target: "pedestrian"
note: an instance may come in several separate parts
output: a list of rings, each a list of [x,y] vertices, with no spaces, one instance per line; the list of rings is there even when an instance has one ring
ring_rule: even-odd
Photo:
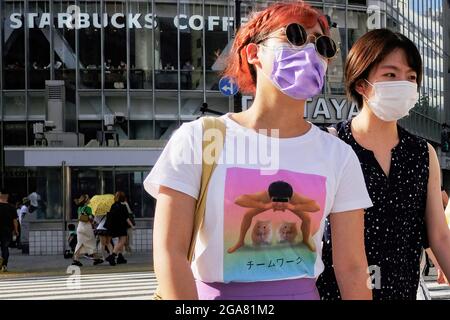
[[[2,190],[0,193],[0,247],[1,251],[0,268],[0,272],[6,272],[9,260],[9,246],[13,237],[14,236],[18,237],[18,221],[17,213],[13,206],[8,203],[9,195],[6,191]]]
[[[29,198],[25,197],[21,199],[23,200],[19,202],[18,202],[16,206],[17,207],[17,211],[19,226],[19,235],[17,238],[17,248],[21,249],[22,243],[22,229],[23,221],[25,217],[29,212],[28,210],[30,203]]]
[[[144,183],[145,190],[157,199],[154,224],[154,266],[159,285],[159,295],[164,299],[246,299],[288,300],[319,299],[315,283],[323,268],[321,260],[321,242],[325,217],[330,215],[334,223],[333,237],[336,244],[335,258],[336,272],[345,299],[371,299],[371,292],[367,285],[367,264],[363,242],[363,209],[372,206],[357,157],[349,146],[304,119],[306,101],[321,93],[328,65],[339,51],[331,36],[327,17],[304,1],[278,2],[259,12],[253,12],[248,22],[240,28],[235,38],[224,74],[237,84],[243,94],[250,94],[255,97],[251,108],[243,112],[226,114],[212,121],[214,128],[203,133],[203,125],[209,129],[209,119],[199,119],[182,125],[172,136]],[[308,242],[303,242],[299,227],[302,223],[309,224]],[[267,146],[274,152],[268,159],[257,158]],[[243,229],[251,231],[233,248]],[[216,165],[209,184],[205,184],[212,164]],[[206,208],[203,222],[197,219],[202,208]],[[194,259],[190,265],[190,248],[194,248]],[[213,144],[206,144],[210,134],[215,139]],[[264,145],[260,150],[256,144]],[[196,228],[200,226],[197,238]],[[352,233],[346,231],[355,228]]]
[[[95,236],[93,230],[93,223],[94,217],[92,213],[92,209],[88,205],[90,200],[89,195],[85,194],[79,198],[74,201],[78,207],[77,212],[78,216],[77,239],[77,244],[74,252],[72,265],[80,266],[81,268],[82,264],[79,260],[81,254],[85,253],[90,257],[94,258],[94,265],[99,264],[101,259],[97,258],[94,254],[96,249],[96,241]]]
[[[129,218],[129,213],[127,207],[123,203],[126,199],[125,194],[121,191],[116,191],[114,199],[115,201],[107,215],[106,222],[106,228],[111,238],[118,238],[118,240],[114,247],[112,252],[105,260],[109,262],[111,265],[127,263],[127,261],[124,257],[122,253],[127,239],[127,229],[130,227],[134,228]]]
[[[399,120],[408,114],[418,101],[418,91],[422,78],[422,59],[416,45],[402,34],[393,32],[387,29],[377,29],[369,32],[360,38],[350,50],[345,67],[345,84],[349,98],[357,103],[361,112],[352,120],[340,122],[333,131],[338,137],[351,146],[358,156],[374,207],[367,209],[364,217],[365,231],[365,246],[368,263],[371,268],[374,300],[415,300],[420,279],[420,259],[424,248],[431,248],[446,275],[450,275],[450,234],[445,222],[440,189],[440,172],[438,159],[434,148],[423,139],[408,132],[398,124]],[[341,299],[343,293],[338,287],[335,275],[336,269],[334,260],[335,248],[334,240],[328,238],[323,244],[324,273],[319,277],[318,284],[322,299],[328,300]],[[335,221],[330,221],[331,229]],[[346,232],[354,232],[351,228]]]

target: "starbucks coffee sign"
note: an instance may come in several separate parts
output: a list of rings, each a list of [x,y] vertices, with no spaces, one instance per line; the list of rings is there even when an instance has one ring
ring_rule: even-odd
[[[130,29],[143,29],[141,28],[152,29],[158,27],[158,17],[152,13],[145,14],[139,13],[115,13],[111,15],[107,13],[91,13],[81,12],[80,7],[72,5],[67,8],[66,12],[53,14],[53,19],[57,21],[52,26],[59,28],[78,29],[83,29],[92,27],[97,28],[105,27],[109,25],[115,28],[120,29],[128,27]],[[233,27],[234,21],[234,17],[216,16],[209,16],[180,14],[173,17],[173,26],[181,30],[191,29],[197,31],[205,29],[208,31],[226,31]],[[29,28],[45,28],[52,25],[52,16],[49,12],[42,13],[29,13],[25,16],[21,13],[11,13],[8,18],[11,29],[19,29],[25,26]],[[248,18],[241,18],[241,24],[247,22]]]

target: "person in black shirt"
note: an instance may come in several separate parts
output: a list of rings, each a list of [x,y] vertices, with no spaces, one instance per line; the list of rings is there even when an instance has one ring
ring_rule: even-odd
[[[12,239],[13,234],[17,237],[19,233],[18,230],[17,213],[13,206],[11,206],[8,202],[9,195],[6,192],[2,191],[0,193],[0,243],[2,255],[0,261],[0,272],[6,272],[8,263],[9,255],[9,245]]]
[[[345,70],[345,84],[349,97],[358,104],[361,111],[354,119],[340,123],[333,130],[338,137],[352,147],[360,162],[373,207],[366,209],[364,218],[365,232],[365,247],[368,264],[372,290],[374,300],[416,300],[420,276],[420,262],[424,249],[431,248],[448,279],[450,275],[450,233],[446,223],[440,189],[440,171],[438,158],[435,150],[426,140],[410,133],[397,122],[409,113],[418,101],[418,91],[422,77],[422,59],[419,51],[413,42],[403,35],[387,29],[376,29],[367,33],[356,42],[348,54]],[[333,226],[333,219],[329,219],[323,243],[323,258],[325,270],[316,281],[322,300],[333,300],[341,298],[334,271],[333,260],[333,245],[330,236]]]
[[[105,260],[109,262],[112,265],[126,263],[127,261],[123,256],[121,252],[123,251],[125,245],[127,240],[128,228],[131,227],[133,228],[133,225],[129,217],[129,213],[127,208],[124,202],[126,201],[126,197],[124,193],[118,190],[115,195],[115,201],[107,215],[105,226],[108,231],[109,235],[113,238],[119,238],[119,240],[114,247],[113,252]],[[117,261],[115,260],[117,255]]]

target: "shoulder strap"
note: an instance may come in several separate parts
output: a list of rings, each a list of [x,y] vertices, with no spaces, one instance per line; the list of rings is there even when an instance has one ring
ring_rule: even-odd
[[[188,253],[188,260],[192,262],[196,239],[204,219],[206,207],[206,197],[208,185],[214,169],[215,169],[225,141],[226,131],[226,126],[224,120],[216,117],[203,117],[202,120],[203,135],[202,140],[202,170],[200,190],[196,205],[194,216],[194,226]],[[205,150],[209,150],[212,149],[210,154],[213,158],[208,160],[208,153],[205,157]],[[212,144],[214,144],[212,148],[208,147]]]

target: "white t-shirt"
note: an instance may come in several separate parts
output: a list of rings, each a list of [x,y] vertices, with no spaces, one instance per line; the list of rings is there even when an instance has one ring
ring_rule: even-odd
[[[317,278],[324,268],[321,258],[321,247],[325,218],[332,212],[338,213],[372,206],[366,187],[358,158],[350,146],[313,125],[307,133],[299,137],[287,138],[272,137],[241,126],[227,115],[220,117],[225,120],[227,129],[224,148],[210,181],[207,195],[205,219],[197,239],[192,270],[196,279],[206,282],[243,282],[266,281],[301,278]],[[185,193],[197,199],[199,194],[202,168],[201,164],[202,146],[202,125],[200,119],[182,125],[172,136],[144,183],[145,190],[156,198],[160,185]],[[267,197],[275,202],[287,201],[297,205],[299,197],[307,198],[319,206],[319,211],[305,213],[298,210],[288,210],[258,209],[254,202],[267,204]],[[256,213],[246,233],[243,246],[231,253],[227,251],[238,243],[243,217]],[[309,232],[310,236],[303,241],[303,235]],[[309,220],[310,224],[302,224],[302,220]]]

